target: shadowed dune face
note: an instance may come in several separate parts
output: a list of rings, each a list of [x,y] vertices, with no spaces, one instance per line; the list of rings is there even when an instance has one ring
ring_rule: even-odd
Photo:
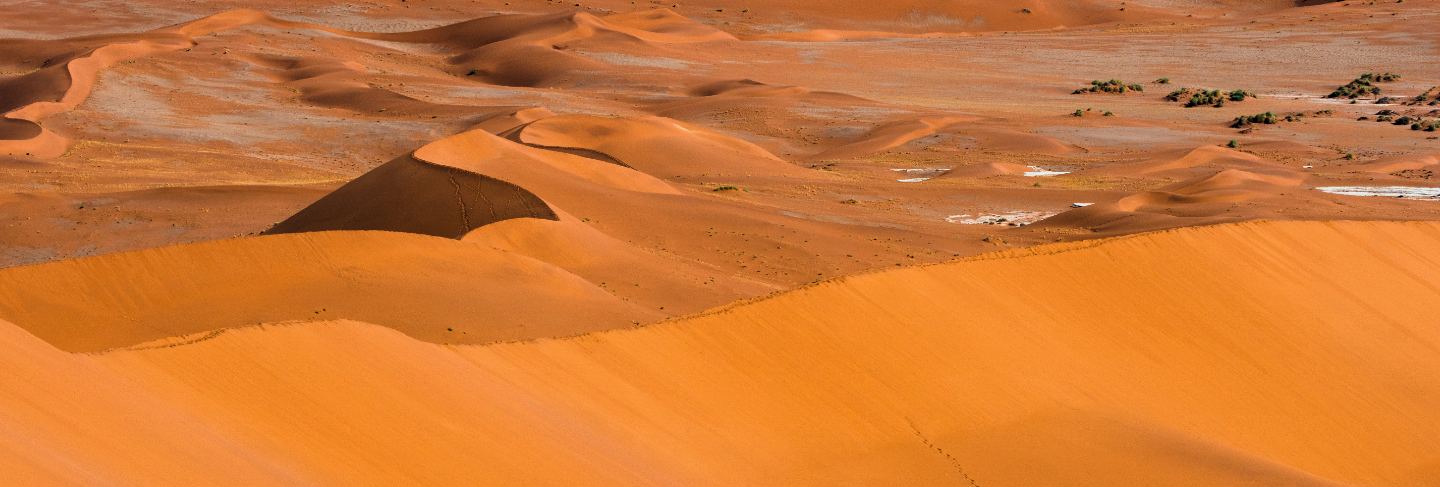
[[[640,329],[532,343],[447,347],[419,343],[384,328],[346,321],[245,329],[170,339],[97,355],[66,355],[20,330],[63,345],[67,336],[12,312],[1,327],[6,389],[28,384],[27,397],[97,414],[19,415],[0,452],[19,478],[39,482],[74,477],[66,463],[92,464],[88,478],[228,478],[565,484],[782,483],[1057,484],[1318,485],[1423,483],[1435,465],[1440,393],[1426,371],[1436,370],[1440,338],[1430,323],[1440,264],[1428,251],[1440,244],[1440,227],[1429,223],[1274,222],[1196,228],[1083,244],[1065,244],[947,264],[858,276],[680,321]],[[186,436],[187,441],[146,441],[134,448],[100,449],[109,438]],[[15,441],[52,446],[43,456]],[[76,428],[110,433],[75,436]]]
[[[335,230],[382,230],[412,233],[458,239],[475,228],[512,218],[533,218],[556,219],[557,215],[544,201],[522,188],[507,182],[455,168],[431,164],[406,156],[387,163],[329,194],[267,231],[272,234]]]

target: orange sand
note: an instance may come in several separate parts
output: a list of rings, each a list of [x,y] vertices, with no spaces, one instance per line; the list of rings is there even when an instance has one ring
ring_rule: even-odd
[[[446,347],[419,342],[385,328],[350,321],[264,326],[162,340],[98,355],[68,355],[22,330],[65,342],[45,325],[0,326],[5,349],[3,461],[11,479],[24,483],[105,479],[139,483],[222,477],[234,482],[592,484],[801,484],[880,483],[978,484],[1419,485],[1435,475],[1440,397],[1429,372],[1440,366],[1432,317],[1439,272],[1440,225],[1422,223],[1275,223],[1188,229],[1093,243],[1050,246],[948,264],[853,277],[679,321],[634,330],[517,344]]]

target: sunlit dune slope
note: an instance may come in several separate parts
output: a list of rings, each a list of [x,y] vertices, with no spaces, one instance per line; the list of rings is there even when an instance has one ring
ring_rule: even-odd
[[[1440,300],[1440,223],[1272,222],[1185,229],[1096,242],[1041,247],[945,264],[850,277],[677,322],[573,338],[483,346],[441,346],[421,343],[385,328],[349,322],[254,328],[172,339],[106,354],[66,355],[8,325],[0,324],[1,397],[0,463],[24,482],[103,479],[130,482],[207,478],[355,483],[708,485],[879,484],[988,485],[1422,485],[1440,473],[1440,353],[1433,312]],[[54,343],[65,336],[12,311],[2,316]]]
[[[0,273],[0,317],[25,324],[32,333],[67,351],[98,351],[171,336],[270,322],[344,318],[384,324],[426,341],[475,343],[573,334],[659,318],[657,313],[632,306],[568,271],[520,254],[447,239],[392,232],[319,232],[210,242],[128,252],[7,269]]]

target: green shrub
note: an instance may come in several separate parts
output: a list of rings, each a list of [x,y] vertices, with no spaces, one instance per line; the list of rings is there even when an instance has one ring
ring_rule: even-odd
[[[1073,90],[1071,94],[1098,93],[1103,93],[1122,94],[1130,91],[1143,92],[1143,86],[1137,83],[1129,83],[1116,79],[1102,81],[1098,80],[1091,81],[1089,86]]]
[[[1256,124],[1274,124],[1278,123],[1279,119],[1273,112],[1264,112],[1264,113],[1246,116],[1239,116],[1231,124],[1231,128],[1240,128]]]
[[[1355,99],[1364,96],[1381,94],[1381,88],[1374,83],[1394,82],[1402,77],[1398,74],[1388,73],[1365,73],[1346,84],[1336,88],[1327,98],[1344,98]]]
[[[722,185],[713,189],[712,191],[716,192],[733,191],[737,191],[742,189],[732,185]]]
[[[1185,107],[1189,108],[1192,107],[1209,105],[1213,106],[1218,103],[1224,105],[1219,90],[1203,90],[1192,94],[1190,99],[1186,102]]]
[[[1203,106],[1223,107],[1228,102],[1240,102],[1250,98],[1255,98],[1254,94],[1242,89],[1237,89],[1226,92],[1215,89],[1206,89],[1192,90],[1188,88],[1181,88],[1166,95],[1165,100],[1173,102],[1178,102],[1185,98],[1184,107],[1189,108]]]
[[[1154,81],[1155,84],[1170,84],[1170,79],[1167,77],[1163,77]]]

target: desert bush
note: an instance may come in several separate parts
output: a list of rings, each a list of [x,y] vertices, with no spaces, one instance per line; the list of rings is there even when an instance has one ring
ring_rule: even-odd
[[[1381,88],[1374,83],[1392,82],[1402,78],[1398,74],[1388,73],[1365,73],[1346,84],[1336,88],[1327,98],[1345,98],[1354,99],[1365,96],[1381,94]]]
[[[1073,90],[1071,94],[1098,93],[1103,93],[1122,94],[1130,91],[1143,92],[1143,86],[1137,83],[1129,83],[1116,79],[1104,80],[1106,81],[1096,80],[1091,81],[1089,86]]]
[[[1272,112],[1264,112],[1264,113],[1246,116],[1239,116],[1231,124],[1231,128],[1241,128],[1256,124],[1277,124],[1280,118]]]
[[[1216,106],[1223,106],[1223,100],[1219,90],[1202,90],[1191,95],[1191,98],[1184,104],[1187,108],[1207,105]]]
[[[1203,89],[1194,90],[1182,87],[1169,93],[1165,97],[1165,101],[1176,102],[1184,101],[1184,107],[1189,108],[1203,106],[1223,107],[1227,102],[1240,102],[1256,96],[1247,90],[1239,89],[1224,91],[1216,89]]]

